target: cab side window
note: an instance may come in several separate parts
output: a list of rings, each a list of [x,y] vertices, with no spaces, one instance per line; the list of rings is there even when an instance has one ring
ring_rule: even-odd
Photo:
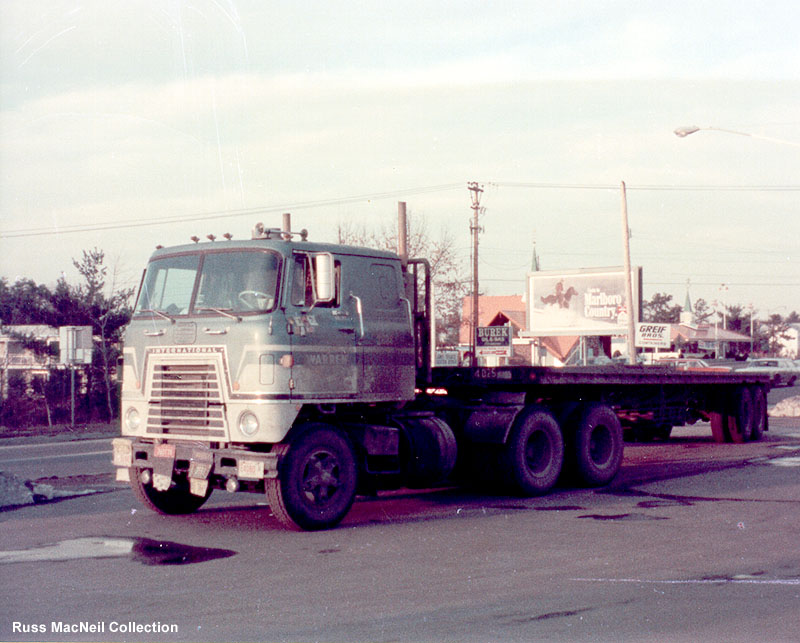
[[[304,254],[296,254],[294,262],[291,291],[291,301],[294,306],[310,308],[314,303],[314,295],[313,272],[311,268],[311,256]],[[330,308],[337,308],[340,304],[341,265],[339,261],[335,261],[334,270],[334,299],[330,302],[318,302],[315,307]]]
[[[390,265],[373,263],[370,267],[370,275],[374,285],[373,292],[376,307],[382,310],[394,310],[402,305],[401,292],[396,271],[394,267]]]

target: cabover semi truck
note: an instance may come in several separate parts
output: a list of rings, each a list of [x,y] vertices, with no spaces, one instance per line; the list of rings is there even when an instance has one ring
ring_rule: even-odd
[[[157,249],[146,267],[131,322],[125,331],[122,364],[121,436],[112,442],[118,481],[128,481],[141,504],[166,515],[197,511],[215,489],[265,494],[275,518],[287,528],[313,530],[333,527],[345,517],[356,497],[392,488],[417,488],[481,480],[525,496],[546,494],[564,474],[586,486],[604,486],[615,477],[623,459],[623,429],[669,436],[670,428],[700,419],[709,420],[717,441],[758,440],[767,428],[766,400],[768,377],[733,373],[695,373],[659,367],[625,366],[587,368],[503,367],[431,367],[432,294],[430,268],[425,259],[407,259],[402,244],[398,253],[308,241],[307,232],[292,233],[286,221],[280,230],[256,225],[249,240],[219,240]]]

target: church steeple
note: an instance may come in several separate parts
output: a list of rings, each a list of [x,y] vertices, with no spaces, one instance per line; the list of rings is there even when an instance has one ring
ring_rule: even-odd
[[[536,249],[536,242],[534,238],[533,245],[531,265],[531,271],[536,272],[540,271],[540,263],[538,255]]]
[[[694,321],[694,314],[693,312],[689,289],[691,280],[687,279],[686,288],[686,294],[684,306],[680,314],[680,323],[686,325],[691,325]]]

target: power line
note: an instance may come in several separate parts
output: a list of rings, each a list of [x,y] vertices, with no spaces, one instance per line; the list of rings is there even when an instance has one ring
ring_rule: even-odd
[[[250,208],[231,209],[167,216],[131,219],[98,224],[77,224],[53,227],[19,228],[0,232],[0,238],[15,238],[100,231],[177,223],[229,218],[298,210],[344,205],[361,202],[403,197],[462,189],[463,183],[449,183],[401,190],[371,193],[334,198],[259,206]],[[744,185],[740,186],[720,185],[627,185],[628,191],[708,191],[731,192],[791,192],[800,191],[800,186],[786,185]],[[485,184],[496,187],[538,189],[591,190],[618,190],[618,185],[518,182],[508,182],[504,181]]]
[[[126,220],[101,224],[78,224],[46,228],[26,228],[2,231],[0,238],[13,238],[82,232],[87,232],[168,224],[190,221],[230,218],[258,214],[265,214],[350,204],[365,201],[372,201],[418,194],[426,194],[463,188],[462,182],[414,188],[405,190],[371,193],[344,197],[229,210],[210,211],[199,213],[156,217],[144,219]]]
[[[625,185],[628,191],[718,191],[722,192],[729,191],[738,192],[745,191],[768,192],[800,191],[800,186],[794,185],[743,185],[739,186],[725,185],[634,185],[630,186]],[[538,183],[530,182],[490,182],[486,185],[498,187],[541,189],[565,189],[588,190],[619,190],[619,185],[591,184]]]

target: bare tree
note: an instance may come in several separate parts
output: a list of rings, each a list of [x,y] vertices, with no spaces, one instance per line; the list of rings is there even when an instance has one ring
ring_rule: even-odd
[[[434,287],[434,305],[436,324],[437,343],[443,345],[457,345],[460,325],[461,302],[467,291],[469,280],[463,277],[464,267],[456,252],[455,239],[449,231],[443,228],[437,238],[431,234],[424,216],[412,217],[409,211],[409,223],[408,248],[409,256],[427,258],[431,267],[431,276]],[[396,252],[397,248],[397,231],[389,226],[373,229],[345,222],[338,226],[338,242],[343,244],[369,247]]]
[[[96,248],[89,251],[84,250],[81,261],[73,260],[73,264],[86,282],[75,290],[75,294],[82,302],[91,320],[94,332],[99,338],[98,357],[99,363],[96,367],[102,375],[104,394],[108,419],[113,418],[114,414],[111,378],[112,370],[111,366],[115,363],[119,350],[117,346],[120,331],[129,318],[130,314],[129,302],[133,294],[133,288],[116,290],[117,269],[112,270],[111,296],[104,295],[108,270],[104,264],[105,256],[103,251]]]
[[[788,333],[789,328],[789,323],[779,314],[775,313],[770,315],[766,321],[759,322],[759,330],[764,334],[767,352],[770,355],[779,356],[786,340],[790,337]]]

